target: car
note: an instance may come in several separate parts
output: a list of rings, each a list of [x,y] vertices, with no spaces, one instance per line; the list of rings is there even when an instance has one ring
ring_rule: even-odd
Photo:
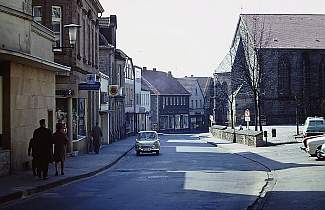
[[[157,155],[159,155],[160,151],[160,142],[158,134],[156,131],[140,131],[137,136],[135,146],[136,155],[138,156],[139,155],[142,153],[154,153]]]
[[[316,150],[316,156],[318,160],[325,159],[325,144],[321,144],[323,145],[318,146]]]
[[[306,146],[305,151],[311,155],[311,156],[315,156],[317,155],[316,152],[317,148],[322,145],[325,144],[325,135],[321,135],[317,136],[313,136],[305,138],[304,140],[306,140]]]
[[[305,122],[304,124],[303,131],[303,138],[311,136],[320,135],[325,133],[325,121],[323,117],[308,117]]]

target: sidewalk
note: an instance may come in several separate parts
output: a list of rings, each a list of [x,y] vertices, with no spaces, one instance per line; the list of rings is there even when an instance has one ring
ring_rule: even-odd
[[[32,171],[25,171],[10,176],[0,177],[0,205],[6,202],[14,200],[58,186],[80,179],[92,176],[110,167],[116,163],[132,149],[134,145],[135,137],[129,137],[125,139],[121,140],[109,145],[104,145],[101,149],[99,154],[92,153],[80,155],[76,157],[68,158],[65,163],[65,175],[61,176],[54,176],[55,172],[54,164],[50,164],[49,169],[49,179],[45,180],[40,180],[32,175]]]

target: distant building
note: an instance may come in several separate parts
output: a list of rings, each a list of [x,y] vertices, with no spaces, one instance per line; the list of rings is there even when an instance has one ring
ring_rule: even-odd
[[[166,73],[166,72],[157,71],[156,69],[148,70],[144,67],[142,71],[142,75],[143,83],[150,89],[151,93],[151,128],[155,130],[163,131],[168,132],[177,132],[187,130],[189,129],[189,101],[190,93],[176,80],[178,79],[173,78],[171,72]]]
[[[104,127],[103,130],[105,136],[107,129],[108,135],[108,139],[109,143],[113,142],[124,137],[125,135],[125,95],[123,94],[123,90],[125,86],[124,73],[124,68],[118,66],[117,61],[119,54],[116,48],[116,40],[117,18],[114,14],[109,17],[104,17],[100,18],[99,23],[99,32],[100,30],[99,38],[99,55],[100,63],[99,61],[100,72],[104,75],[100,78],[105,82],[101,85],[101,91],[102,101],[101,99],[102,108],[100,112]],[[113,86],[117,88],[117,94],[111,94],[109,88]],[[107,93],[108,97],[106,102],[105,98]],[[108,127],[106,128],[106,123]],[[108,84],[105,83],[108,81]]]
[[[11,172],[24,169],[32,164],[27,154],[28,144],[33,135],[34,129],[39,128],[39,119],[45,119],[48,127],[53,131],[55,126],[55,100],[56,74],[70,74],[70,68],[66,66],[54,62],[54,54],[52,50],[52,44],[55,39],[54,33],[50,30],[34,21],[32,17],[32,8],[31,1],[23,0],[18,0],[14,1],[0,1],[0,22],[0,64],[1,68],[0,75],[0,176],[7,175]]]
[[[261,116],[263,124],[291,124],[296,123],[297,118],[299,123],[303,123],[307,116],[325,116],[325,44],[321,40],[325,39],[325,32],[322,30],[325,26],[325,15],[311,14],[245,14],[240,15],[232,45],[232,49],[234,61],[232,66],[230,78],[231,84],[230,88],[232,92],[242,86],[235,99],[235,118],[237,124],[244,124],[244,113],[246,109],[250,109],[251,119],[251,123],[254,123],[254,116],[256,115],[254,107],[253,93],[249,87],[249,81],[245,80],[245,72],[247,69],[247,58],[260,64],[262,78],[260,92]],[[250,42],[244,40],[252,40],[253,36],[257,42],[254,45]],[[260,61],[256,61],[256,52],[261,57]],[[249,53],[250,57],[246,57]]]
[[[208,130],[209,126],[211,125],[210,116],[213,116],[213,112],[214,102],[213,98],[214,96],[214,82],[212,77],[190,77],[197,79],[199,85],[203,93],[204,99],[204,109],[203,128],[206,130]]]
[[[204,118],[205,118],[204,111],[204,97],[203,92],[198,82],[198,80],[192,77],[186,77],[182,78],[177,79],[184,88],[191,94],[189,98],[189,129],[192,130],[203,130],[205,125]]]
[[[140,107],[141,119],[139,119],[138,126],[138,130],[151,130],[151,90],[143,81],[141,77],[141,96]]]

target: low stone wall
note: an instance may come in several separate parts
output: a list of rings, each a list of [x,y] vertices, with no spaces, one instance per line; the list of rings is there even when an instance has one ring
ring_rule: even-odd
[[[263,133],[262,131],[244,130],[235,130],[235,132],[234,133],[234,129],[228,129],[223,126],[212,126],[210,130],[210,131],[215,138],[227,140],[233,142],[234,138],[234,134],[236,143],[245,144],[245,145],[258,147],[265,146],[265,142],[263,140]]]
[[[10,151],[8,150],[1,150],[0,148],[0,176],[2,176],[9,175],[10,169]]]

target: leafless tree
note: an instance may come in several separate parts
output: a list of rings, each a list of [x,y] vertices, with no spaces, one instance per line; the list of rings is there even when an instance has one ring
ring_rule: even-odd
[[[219,94],[218,94],[220,98],[224,98],[226,99],[229,106],[230,115],[231,127],[233,130],[235,127],[235,115],[234,113],[235,107],[234,105],[236,96],[240,90],[242,86],[239,86],[236,90],[232,90],[232,88],[224,87],[223,82],[220,78],[219,75],[222,73],[230,73],[230,76],[229,81],[232,81],[231,76],[231,72],[234,62],[235,55],[235,51],[231,48],[227,54],[216,70],[214,76],[215,84],[216,88],[218,87]]]
[[[263,77],[266,75],[263,69],[266,66],[270,59],[269,60],[263,50],[264,48],[268,47],[271,39],[271,26],[266,27],[264,16],[253,16],[248,16],[250,24],[247,26],[244,19],[239,26],[239,36],[236,38],[241,40],[243,48],[244,54],[244,58],[238,63],[238,67],[241,69],[242,75],[241,79],[243,84],[247,86],[251,91],[253,96],[255,113],[255,130],[257,130],[259,124],[259,128],[262,132],[261,110],[262,88]]]

